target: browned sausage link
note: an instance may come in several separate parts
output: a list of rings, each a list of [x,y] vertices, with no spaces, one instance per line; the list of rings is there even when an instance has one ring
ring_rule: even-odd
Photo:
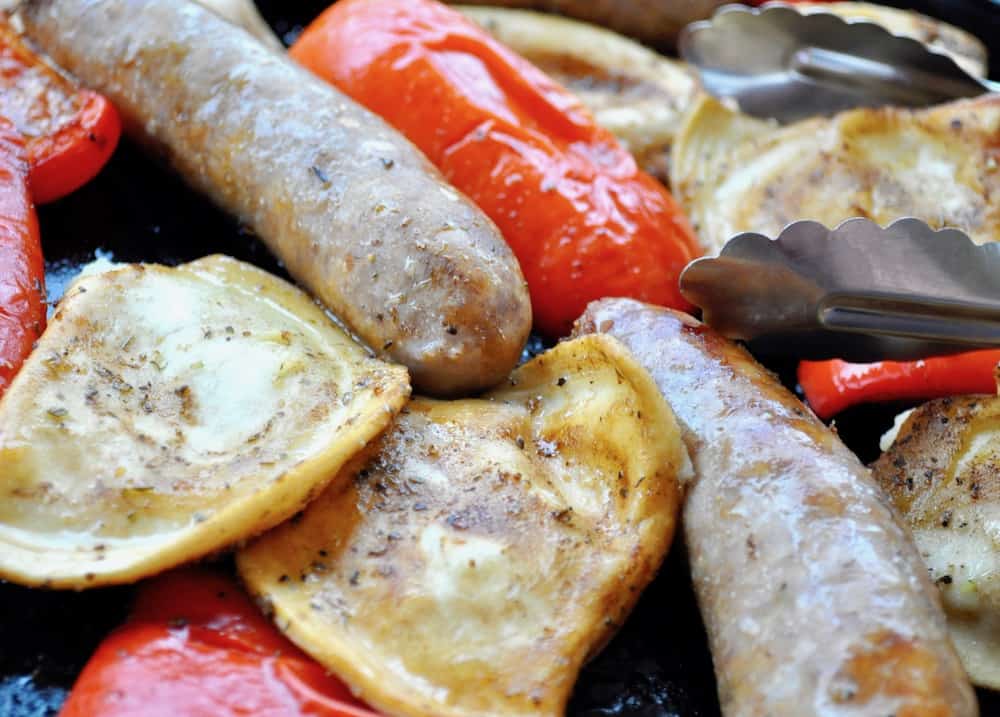
[[[519,265],[492,222],[446,182],[415,147],[376,117],[313,76],[199,5],[179,0],[36,0],[23,4],[27,33],[56,61],[117,103],[134,135],[162,151],[187,181],[253,228],[297,278],[376,351],[409,367],[416,387],[438,395],[472,391],[498,382],[515,365],[530,328],[530,304]]]
[[[975,696],[950,643],[938,599],[914,546],[866,469],[837,438],[743,350],[686,315],[628,300],[614,299],[593,303],[578,323],[577,332],[606,332],[625,342],[654,377],[684,427],[696,474],[683,517],[695,588],[709,635],[725,715],[744,717],[822,715],[936,717],[977,715]]]
[[[673,46],[680,32],[687,23],[708,17],[729,0],[446,0],[454,4],[490,5],[547,11],[587,21],[639,39],[656,46]]]

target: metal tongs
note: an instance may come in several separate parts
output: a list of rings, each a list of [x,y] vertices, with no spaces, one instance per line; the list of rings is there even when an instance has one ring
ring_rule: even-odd
[[[958,229],[934,230],[920,220],[906,217],[884,229],[867,219],[850,219],[833,230],[813,221],[794,222],[775,239],[748,232],[730,239],[718,257],[697,260],[688,266],[679,280],[684,297],[702,309],[705,321],[728,337],[747,341],[755,352],[814,359],[839,358],[862,362],[886,359],[906,360],[1000,345],[1000,244],[976,245]],[[679,44],[681,55],[699,70],[704,88],[716,97],[735,100],[744,113],[786,122],[855,108],[889,105],[919,107],[1000,90],[1000,85],[970,77],[950,57],[933,52],[917,40],[895,36],[877,24],[847,21],[829,13],[803,14],[789,6],[773,3],[754,10],[740,5],[725,5],[710,20],[693,23],[683,31]]]
[[[897,36],[871,22],[848,21],[828,13],[804,14],[787,5],[772,3],[759,9],[734,4],[721,7],[710,20],[691,23],[682,33],[679,40],[680,55],[699,71],[703,87],[718,98],[735,100],[745,114],[788,122],[816,115],[830,115],[847,109],[888,105],[921,107],[1000,90],[1000,84],[971,77],[948,56],[933,51],[915,39]]]
[[[851,219],[832,230],[809,220],[788,225],[775,240],[756,233],[739,234],[727,243],[718,257],[694,260],[679,278],[682,294],[702,309],[704,321],[726,336],[747,341],[755,352],[814,359],[839,358],[862,362],[886,359],[906,360],[1000,345],[1000,244],[975,245],[967,235],[955,229],[934,230],[918,219],[904,218],[884,229],[868,219]]]

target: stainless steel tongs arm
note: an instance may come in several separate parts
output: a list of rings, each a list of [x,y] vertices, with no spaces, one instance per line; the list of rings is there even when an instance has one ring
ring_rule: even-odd
[[[915,92],[925,92],[929,104],[942,98],[963,97],[968,95],[968,81],[964,78],[958,79],[952,76],[927,71],[918,67],[902,66],[885,61],[865,58],[849,53],[812,46],[806,46],[794,51],[791,61],[791,68],[802,75],[823,84],[838,84],[846,88],[866,87],[886,98],[896,97],[901,104],[909,104]],[[1000,83],[978,78],[971,78],[982,86],[984,92],[1000,92]]]
[[[962,345],[971,348],[1000,348],[1000,304],[990,304],[948,300],[926,295],[870,291],[841,291],[828,294],[819,301],[817,307],[817,319],[824,329],[841,332],[880,335]]]
[[[745,114],[790,122],[817,115],[829,115],[859,107],[895,106],[922,107],[1000,90],[999,84],[968,75],[951,57],[931,50],[917,39],[894,35],[877,23],[845,20],[829,12],[802,13],[792,6],[777,4],[754,8],[738,5],[725,5],[710,19],[689,24],[681,34],[679,48],[682,58],[698,70],[703,88],[717,97],[734,99]]]
[[[1000,244],[975,245],[968,236],[954,229],[934,230],[923,222],[909,217],[884,228],[867,219],[855,218],[831,230],[816,222],[800,221],[787,226],[775,240],[757,233],[743,233],[728,241],[720,256],[698,259],[687,266],[679,281],[682,294],[702,310],[704,320],[727,337],[745,340],[758,349],[797,358],[849,358],[856,361],[918,358],[980,348],[1000,348]]]

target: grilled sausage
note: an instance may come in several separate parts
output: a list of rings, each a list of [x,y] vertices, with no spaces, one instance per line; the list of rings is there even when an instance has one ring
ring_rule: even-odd
[[[697,475],[682,515],[696,592],[709,635],[724,713],[729,717],[838,716],[966,716],[978,713],[974,694],[950,642],[938,598],[917,553],[889,503],[857,458],[745,351],[688,316],[621,298],[592,303],[577,325],[577,333],[606,332],[626,343],[654,378],[680,420]]]
[[[284,46],[261,16],[253,0],[195,0],[205,7],[212,10],[221,17],[238,26],[242,27],[256,37],[260,41],[276,50],[284,51]]]
[[[530,303],[519,265],[492,222],[446,182],[417,149],[379,119],[305,71],[199,5],[183,1],[133,0],[34,0],[23,5],[27,34],[64,67],[112,98],[137,137],[156,148],[193,185],[250,226],[284,262],[292,276],[308,288],[380,355],[408,366],[419,389],[439,396],[475,390],[498,382],[515,365],[531,326]]]
[[[711,16],[714,10],[724,4],[727,0],[446,0],[463,4],[492,5],[552,12],[587,21],[658,46],[673,46],[680,32],[688,23]]]

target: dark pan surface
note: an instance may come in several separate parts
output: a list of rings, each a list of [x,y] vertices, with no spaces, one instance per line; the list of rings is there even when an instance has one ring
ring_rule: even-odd
[[[281,266],[246,231],[125,142],[109,166],[97,180],[73,196],[40,211],[44,247],[48,262],[50,295],[58,296],[66,279],[98,254],[120,261],[148,261],[174,264],[214,253],[230,254],[284,276]],[[685,556],[679,543],[615,641],[583,672],[568,714],[580,717],[615,715],[642,717],[713,717],[719,714],[710,655],[689,579]],[[124,618],[132,593],[130,588],[103,589],[78,594],[37,591],[0,583],[0,717],[39,717],[56,714],[75,677],[104,635]],[[877,437],[888,427],[899,406],[857,409],[838,418],[838,430],[847,443],[867,462],[877,456]],[[977,32],[1000,23],[1000,8],[990,0],[928,2],[913,5]],[[261,0],[258,4],[278,32],[289,40],[328,3],[321,0]],[[1000,697],[981,692],[982,714],[1000,716]],[[993,45],[993,75],[997,77],[1000,37],[983,37]],[[771,366],[785,376],[792,375],[787,366]],[[219,569],[232,569],[226,562]]]

